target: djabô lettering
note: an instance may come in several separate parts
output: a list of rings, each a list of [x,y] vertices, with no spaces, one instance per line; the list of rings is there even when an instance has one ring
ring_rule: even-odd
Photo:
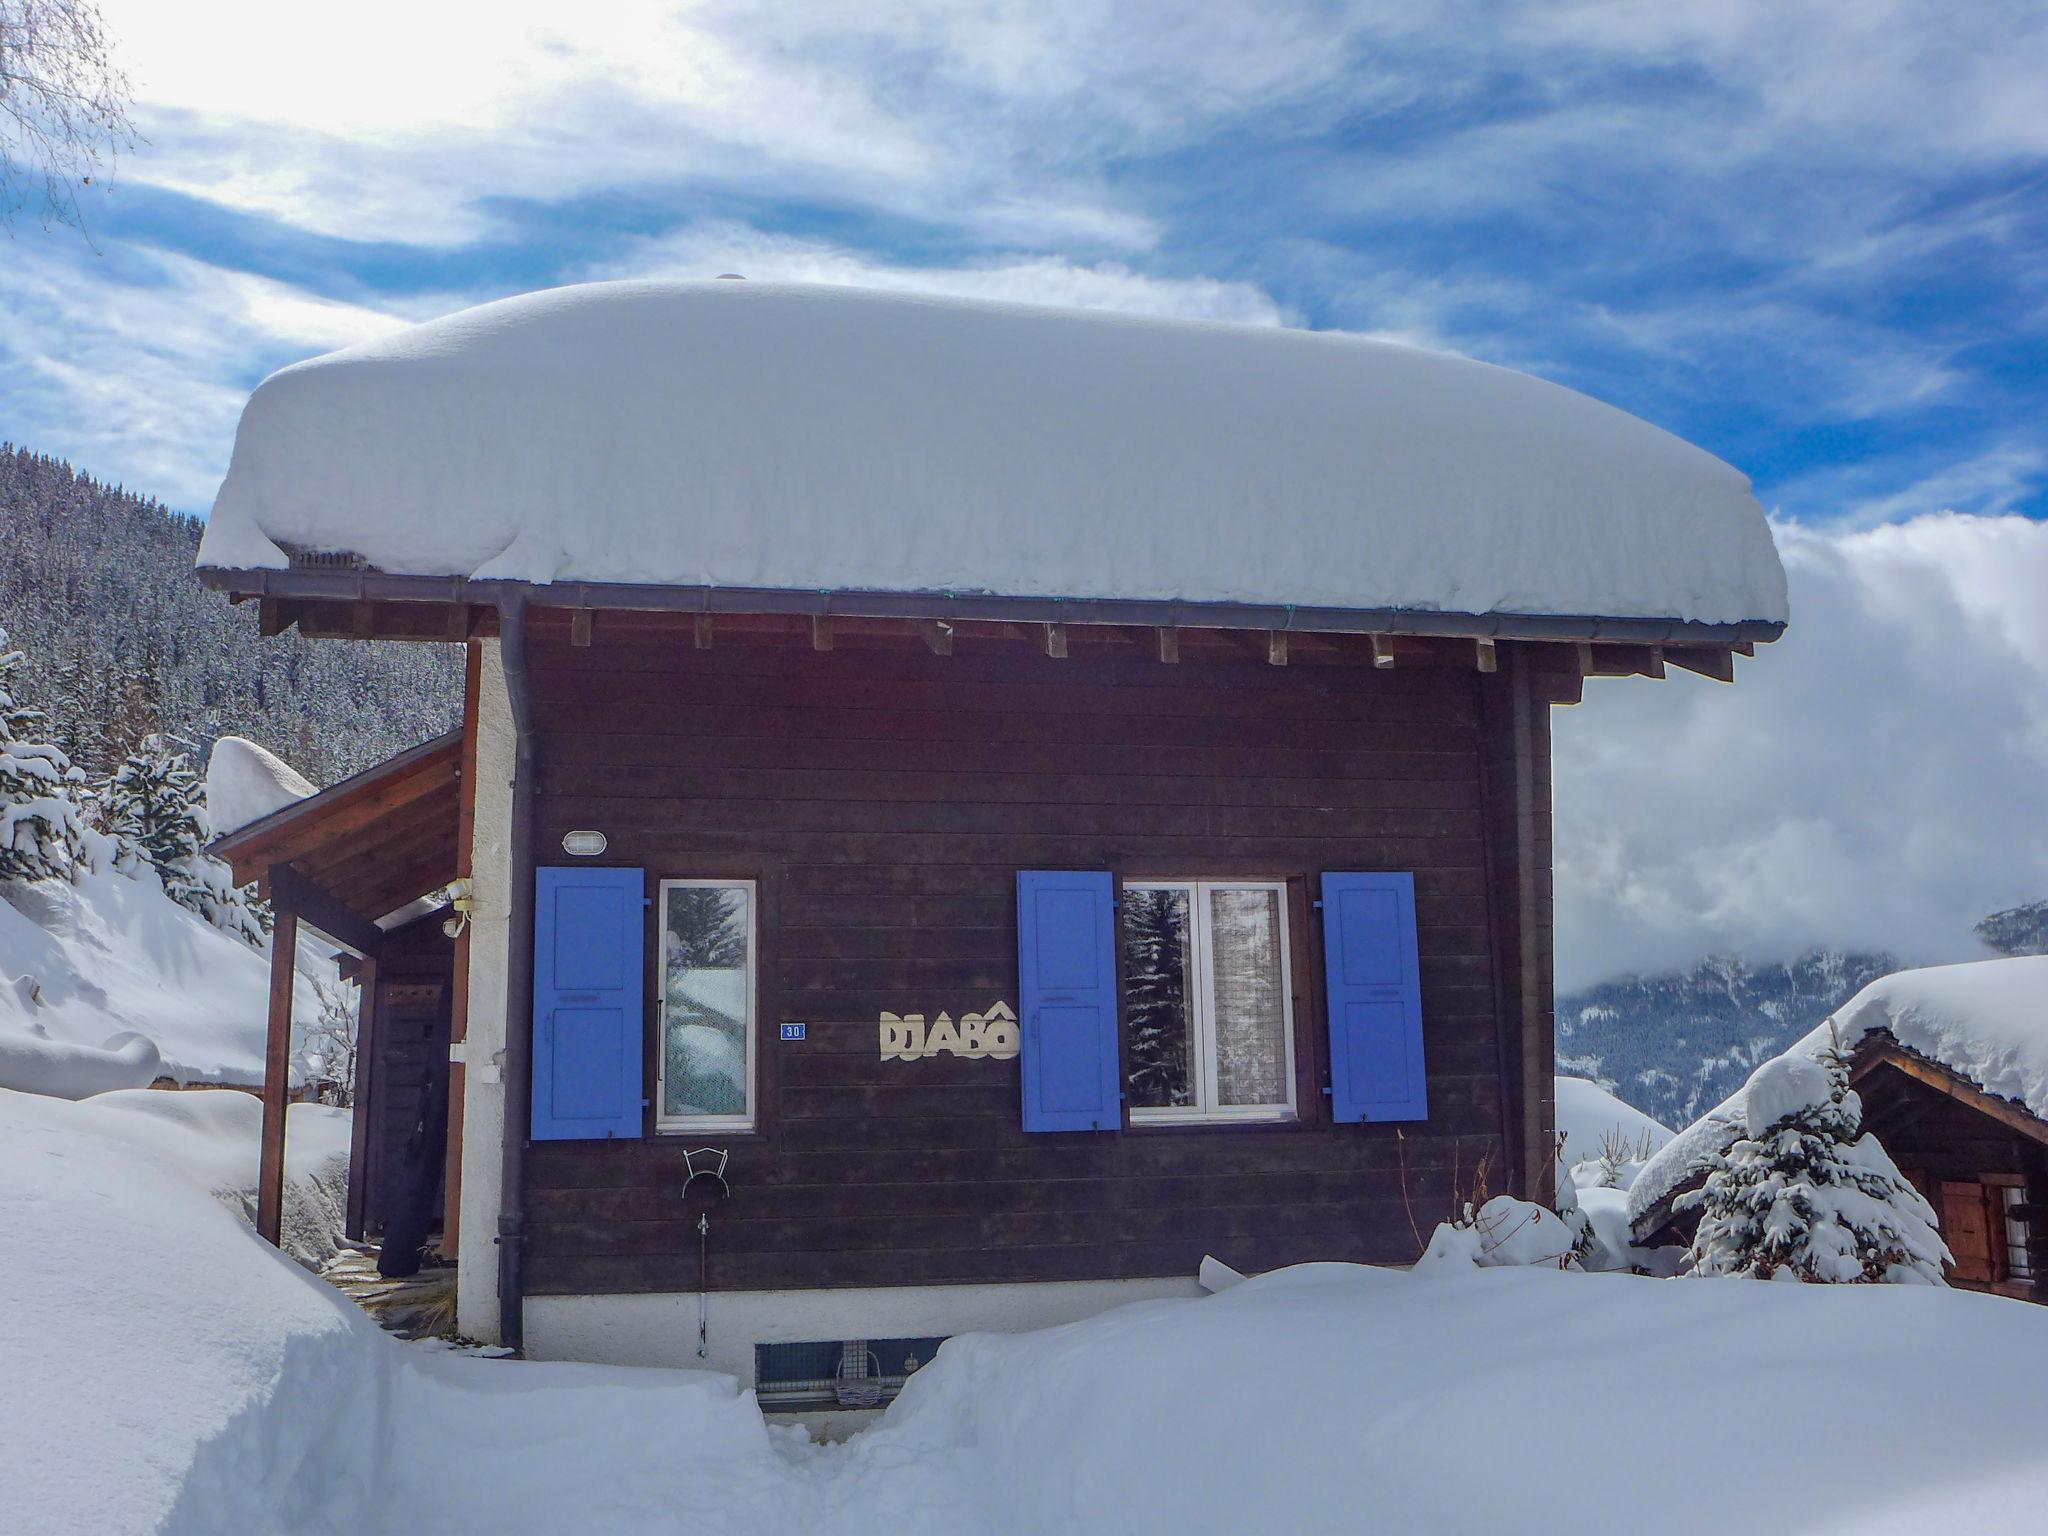
[[[879,1024],[880,1053],[883,1060],[914,1060],[946,1052],[969,1058],[1013,1059],[1020,1053],[1021,1035],[1015,1013],[1000,1000],[982,1013],[964,1013],[956,1023],[948,1013],[941,1012],[928,1024],[923,1014],[881,1013]]]

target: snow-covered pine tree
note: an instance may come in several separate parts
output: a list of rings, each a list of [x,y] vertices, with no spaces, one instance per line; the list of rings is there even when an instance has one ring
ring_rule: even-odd
[[[1943,1285],[1942,1266],[1953,1261],[1938,1232],[1935,1212],[1896,1167],[1873,1134],[1861,1133],[1860,1097],[1850,1088],[1847,1059],[1837,1047],[1815,1058],[1794,1052],[1765,1063],[1750,1077],[1745,1098],[1744,1136],[1709,1160],[1705,1187],[1680,1199],[1679,1206],[1703,1212],[1691,1251],[1691,1273],[1704,1276],[1726,1275],[1830,1283],[1886,1282]]]
[[[167,895],[224,931],[260,948],[268,927],[264,912],[234,885],[228,868],[202,851],[207,838],[203,788],[186,757],[159,735],[148,735],[124,759],[100,791],[105,830],[117,840],[122,868],[135,869],[146,863],[156,871]]]
[[[23,883],[52,878],[72,878],[86,857],[80,805],[84,778],[61,749],[44,739],[46,716],[16,700],[14,679],[24,660],[22,652],[9,650],[6,631],[0,628],[0,881]]]
[[[168,893],[190,905],[176,890],[203,843],[200,820],[201,788],[184,755],[173,750],[162,736],[148,734],[120,763],[99,790],[103,831],[116,838],[121,850],[118,859],[123,869],[146,863],[156,869]]]

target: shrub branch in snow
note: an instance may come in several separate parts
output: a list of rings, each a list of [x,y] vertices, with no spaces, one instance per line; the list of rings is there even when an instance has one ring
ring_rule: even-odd
[[[1873,1134],[1861,1133],[1860,1097],[1849,1088],[1848,1059],[1838,1047],[1812,1057],[1792,1054],[1760,1066],[1746,1088],[1745,1135],[1708,1159],[1705,1186],[1680,1198],[1678,1207],[1703,1211],[1691,1253],[1691,1273],[1828,1283],[1884,1282],[1943,1285],[1942,1266],[1953,1261],[1938,1232],[1935,1212],[1898,1170]]]
[[[55,878],[69,879],[87,859],[80,805],[83,777],[60,748],[43,739],[44,714],[16,701],[12,679],[24,660],[21,652],[9,650],[5,629],[0,629],[0,882],[27,882]]]

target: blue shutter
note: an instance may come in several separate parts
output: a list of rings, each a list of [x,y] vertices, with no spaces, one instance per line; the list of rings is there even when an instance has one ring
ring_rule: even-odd
[[[531,1137],[537,1140],[641,1137],[645,1023],[643,1003],[643,870],[586,866],[540,868],[536,870],[534,1012]]]
[[[1018,872],[1020,995],[1022,1037],[1023,1129],[1028,1132],[1120,1130],[1122,1125],[1113,884],[1108,872]]]
[[[1333,1117],[1337,1122],[1426,1120],[1427,1106],[1412,873],[1397,873],[1325,873],[1322,877],[1323,932],[1326,965]]]

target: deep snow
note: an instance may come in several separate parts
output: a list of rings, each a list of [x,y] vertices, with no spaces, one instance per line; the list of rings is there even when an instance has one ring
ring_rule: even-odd
[[[68,1096],[146,1085],[161,1073],[183,1082],[262,1083],[269,958],[165,896],[155,872],[145,866],[134,873],[83,870],[75,882],[52,880],[10,888],[0,898],[0,1085]],[[336,975],[328,949],[303,938],[298,951],[294,1015],[301,1023],[318,1017],[317,981]]]
[[[285,545],[356,553],[384,572],[821,591],[939,592],[1742,621],[1786,618],[1786,581],[1762,512],[1742,473],[1664,431],[1560,386],[1470,360],[1364,338],[787,284],[640,281],[566,287],[483,305],[282,370],[249,400],[198,557],[202,567],[281,568]]]
[[[382,1334],[335,1293],[269,1249],[186,1168],[78,1105],[0,1091],[0,1352],[17,1412],[0,1441],[0,1528],[23,1531],[321,1533],[778,1532],[872,1528],[901,1536],[1011,1536],[1047,1532],[1320,1532],[1623,1533],[2035,1531],[2048,1487],[2039,1426],[2048,1371],[2048,1310],[1993,1297],[1919,1288],[1786,1286],[1469,1268],[1425,1277],[1344,1265],[1307,1266],[1250,1279],[1204,1299],[1144,1303],[1040,1334],[954,1338],[876,1427],[835,1448],[768,1427],[730,1379],[701,1373],[493,1361],[421,1351]],[[1577,1450],[1598,1443],[1597,1476]]]
[[[226,736],[216,742],[209,756],[205,779],[205,806],[210,837],[221,838],[317,792],[310,781],[261,745],[240,737]]]

